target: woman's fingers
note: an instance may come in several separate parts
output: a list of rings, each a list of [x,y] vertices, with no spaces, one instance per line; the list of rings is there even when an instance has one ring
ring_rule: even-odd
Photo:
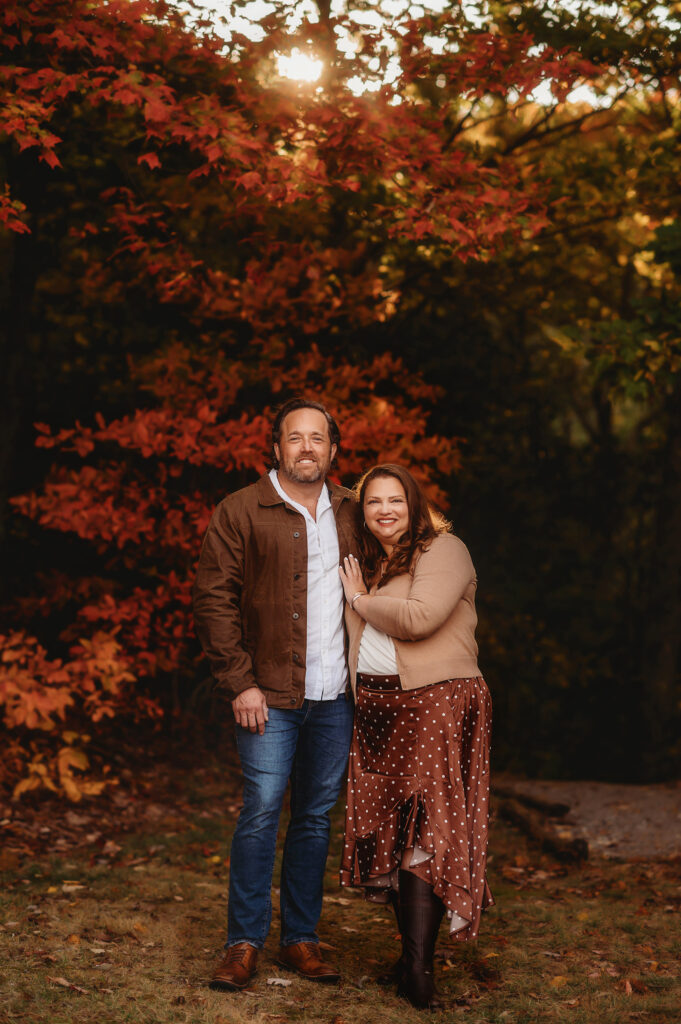
[[[349,601],[359,589],[365,590],[361,571],[358,560],[354,555],[351,554],[343,558],[343,565],[339,566],[339,570],[347,598]]]

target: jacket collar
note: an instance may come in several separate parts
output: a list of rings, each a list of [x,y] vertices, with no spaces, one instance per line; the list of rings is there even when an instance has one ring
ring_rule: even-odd
[[[268,474],[264,474],[255,484],[259,504],[266,506],[272,506],[285,503],[272,484]],[[344,500],[349,500],[351,496],[349,491],[345,488],[332,482],[327,479],[326,484],[330,493],[332,508],[335,514]]]

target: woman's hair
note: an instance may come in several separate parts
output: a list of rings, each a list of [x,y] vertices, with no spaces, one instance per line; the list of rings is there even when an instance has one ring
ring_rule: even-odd
[[[437,535],[450,530],[450,524],[442,515],[430,506],[421,487],[409,471],[402,466],[388,463],[375,466],[363,475],[354,488],[357,499],[357,509],[360,565],[366,582],[370,588],[377,580],[380,588],[391,578],[408,572],[416,554],[422,552]],[[408,510],[408,525],[406,531],[394,546],[383,574],[380,573],[380,564],[385,558],[385,553],[379,541],[368,529],[364,520],[364,503],[367,487],[374,480],[381,477],[397,479],[404,488]]]

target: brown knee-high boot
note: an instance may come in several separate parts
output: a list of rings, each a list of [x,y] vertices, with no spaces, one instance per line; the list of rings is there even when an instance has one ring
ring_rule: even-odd
[[[402,933],[403,955],[403,967],[397,990],[397,995],[406,998],[414,1007],[422,1009],[441,1009],[443,1004],[434,984],[433,962],[436,939],[445,908],[441,900],[434,894],[431,886],[410,871],[399,869],[399,920]]]

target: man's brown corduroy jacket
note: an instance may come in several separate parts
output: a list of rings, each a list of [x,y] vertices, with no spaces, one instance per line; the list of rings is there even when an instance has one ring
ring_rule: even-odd
[[[266,474],[256,483],[227,496],[215,509],[203,542],[194,589],[194,615],[197,632],[211,666],[217,689],[231,700],[248,687],[260,686],[270,707],[300,707],[305,693],[307,618],[307,532],[303,516],[280,497]],[[327,482],[338,533],[340,560],[354,550],[355,524],[354,499],[350,490]]]

